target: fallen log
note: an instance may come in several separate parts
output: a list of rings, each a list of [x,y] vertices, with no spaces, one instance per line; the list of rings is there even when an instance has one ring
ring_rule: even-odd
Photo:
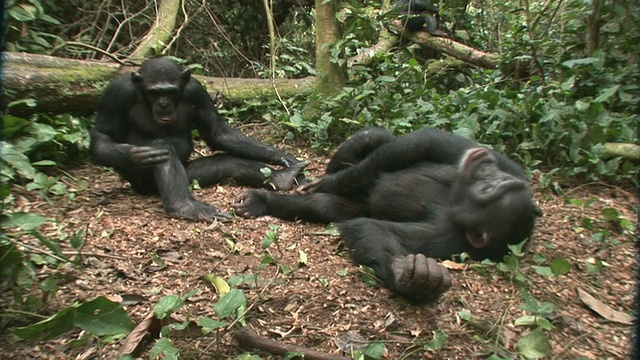
[[[112,80],[124,74],[134,71],[138,67],[106,62],[69,59],[42,55],[6,52],[4,56],[2,79],[3,94],[1,102],[2,108],[13,114],[40,112],[49,113],[92,113],[105,86]],[[195,76],[213,97],[219,93],[232,100],[242,100],[265,97],[274,97],[277,91],[283,98],[311,89],[314,77],[300,79],[274,79],[224,78],[199,76]],[[11,103],[26,99],[35,99],[35,107],[29,107],[26,102],[7,108]]]

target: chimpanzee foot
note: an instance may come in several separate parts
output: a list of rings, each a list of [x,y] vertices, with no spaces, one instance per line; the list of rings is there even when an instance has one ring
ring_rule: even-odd
[[[436,300],[440,295],[448,290],[451,286],[451,278],[448,269],[437,263],[433,258],[428,258],[422,254],[410,254],[403,258],[398,257],[393,260],[391,264],[391,268],[394,274],[395,282],[395,290],[402,295],[415,301],[423,302]]]
[[[229,214],[220,211],[215,207],[200,201],[192,200],[184,204],[171,209],[167,208],[166,209],[167,214],[171,217],[199,221],[207,221],[216,220],[223,221],[228,220],[231,218]]]
[[[267,215],[267,204],[266,200],[267,192],[256,190],[246,190],[236,197],[233,204],[231,205],[237,215],[246,218],[255,218],[260,216]]]
[[[280,170],[273,170],[271,176],[269,180],[269,184],[276,190],[288,190],[292,189],[296,185],[299,180],[301,172],[310,163],[306,161],[302,161]]]

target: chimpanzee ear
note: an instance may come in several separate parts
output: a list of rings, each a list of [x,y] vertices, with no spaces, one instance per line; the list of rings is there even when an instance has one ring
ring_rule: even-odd
[[[143,80],[143,76],[140,73],[136,72],[132,72],[131,75],[131,79],[133,83],[138,85],[142,84]]]
[[[190,80],[191,76],[191,74],[190,70],[186,69],[182,72],[182,73],[180,77],[181,78],[181,82],[183,87],[187,85]]]

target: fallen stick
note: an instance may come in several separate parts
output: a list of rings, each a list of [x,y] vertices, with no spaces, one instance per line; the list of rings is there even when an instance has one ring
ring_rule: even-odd
[[[351,360],[351,358],[342,356],[324,353],[295,345],[282,344],[274,340],[262,337],[246,327],[235,332],[234,337],[240,346],[244,348],[252,348],[264,351],[273,354],[283,356],[289,353],[298,353],[304,356],[304,360]]]

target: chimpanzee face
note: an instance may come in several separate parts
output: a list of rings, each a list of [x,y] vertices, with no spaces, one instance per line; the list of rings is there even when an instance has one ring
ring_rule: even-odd
[[[165,124],[171,123],[175,120],[177,107],[179,104],[182,96],[182,92],[180,88],[172,84],[157,84],[152,87],[146,88],[144,91],[144,96],[145,100],[150,107],[154,118],[158,123]]]
[[[188,70],[182,71],[178,64],[165,59],[154,59],[145,62],[138,72],[132,73],[131,78],[141,96],[149,107],[155,121],[161,124],[169,124],[176,120],[176,110],[182,98],[184,88],[188,83],[190,79],[190,73]]]
[[[497,248],[520,241],[526,237],[518,234],[528,234],[533,226],[535,219],[535,210],[531,198],[531,191],[527,183],[519,178],[500,170],[493,154],[484,148],[472,148],[466,152],[459,164],[459,177],[452,187],[453,213],[456,222],[466,230],[467,239],[472,246],[479,249]]]

